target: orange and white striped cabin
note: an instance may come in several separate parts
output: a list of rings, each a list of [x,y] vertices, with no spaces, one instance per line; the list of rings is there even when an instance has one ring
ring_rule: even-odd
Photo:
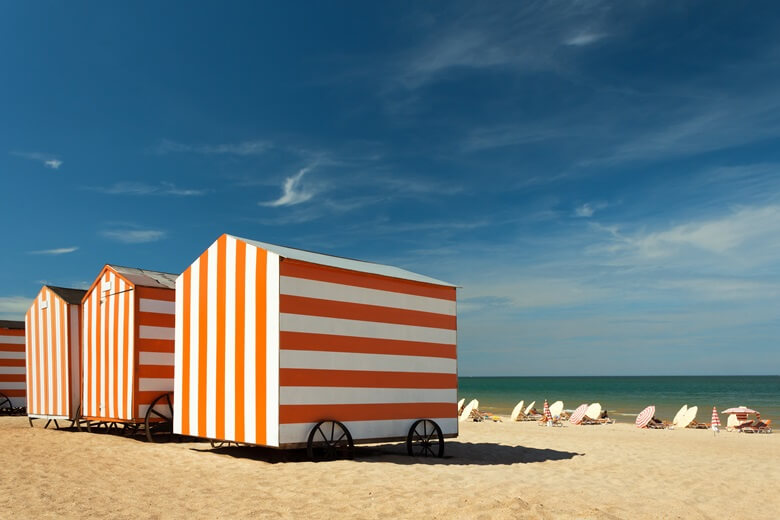
[[[156,397],[173,391],[174,363],[175,294],[174,287],[176,275],[172,274],[107,264],[83,298],[82,357],[82,415],[86,420],[121,422],[142,422],[149,406]]]
[[[10,406],[14,408],[26,407],[26,403],[25,332],[25,322],[19,321],[0,320],[0,395],[0,405],[6,404],[6,397],[10,402]]]
[[[275,447],[301,446],[316,423],[329,418],[346,424],[356,442],[405,439],[411,425],[422,417],[437,421],[446,437],[457,436],[456,288],[449,284],[393,267],[293,249],[222,234],[176,281],[176,349],[174,407],[174,433],[206,438]]]
[[[26,339],[28,416],[35,418],[66,419],[77,419],[81,395],[81,363],[80,338],[81,300],[87,291],[83,290],[48,286],[43,286],[24,317],[28,333]]]

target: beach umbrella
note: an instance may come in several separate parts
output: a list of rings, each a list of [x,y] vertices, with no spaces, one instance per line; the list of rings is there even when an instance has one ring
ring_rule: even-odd
[[[570,423],[577,425],[581,423],[588,409],[588,404],[582,404],[573,412],[570,418]]]
[[[548,420],[548,424],[551,424],[552,418],[548,402],[545,398],[543,410],[544,417]]]
[[[714,432],[718,432],[718,430],[721,425],[717,411],[715,406],[713,406],[711,421],[711,427]]]
[[[635,423],[638,428],[644,428],[648,424],[655,413],[655,406],[650,405],[646,408],[638,415]]]
[[[740,406],[738,407],[734,407],[726,409],[721,413],[730,414],[753,414],[757,412],[751,409],[744,406]]]

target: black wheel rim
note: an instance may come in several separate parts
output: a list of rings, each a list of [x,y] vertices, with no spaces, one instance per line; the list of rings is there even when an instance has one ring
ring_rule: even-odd
[[[428,419],[423,419],[415,421],[410,429],[407,439],[407,450],[409,455],[423,457],[442,457],[444,450],[444,441],[442,431],[436,422]]]
[[[151,403],[146,413],[144,424],[146,436],[149,442],[164,442],[172,439],[173,415],[173,410],[170,392],[159,396]],[[161,405],[162,411],[155,409],[158,404]]]
[[[341,423],[337,421],[326,420],[318,423],[310,432],[307,444],[307,453],[310,459],[314,461],[319,461],[334,460],[338,458],[351,458],[353,455],[354,445],[352,437],[347,428]]]

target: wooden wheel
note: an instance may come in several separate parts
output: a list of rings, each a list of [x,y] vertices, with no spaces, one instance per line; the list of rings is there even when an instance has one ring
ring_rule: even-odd
[[[442,457],[444,453],[444,441],[441,429],[436,422],[429,419],[421,419],[414,422],[407,437],[407,451],[410,456],[437,457]]]
[[[173,410],[170,392],[159,396],[151,403],[146,413],[144,422],[146,437],[149,442],[166,442],[171,440],[173,434],[172,430],[173,426]],[[162,411],[154,409],[157,404],[161,407]]]
[[[228,441],[210,440],[211,448],[216,449],[225,448],[234,446],[235,447],[239,447],[240,445],[238,442]]]
[[[310,460],[315,461],[333,460],[339,458],[352,458],[354,454],[354,445],[352,436],[346,427],[341,422],[330,420],[325,420],[316,424],[309,434],[307,444],[307,454]]]
[[[13,412],[13,405],[9,397],[4,394],[0,391],[0,411],[6,410],[5,414]]]

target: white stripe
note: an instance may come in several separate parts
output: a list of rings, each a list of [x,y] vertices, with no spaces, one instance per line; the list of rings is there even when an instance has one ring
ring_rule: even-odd
[[[135,305],[136,291],[133,290],[129,296],[128,322],[126,325],[128,332],[128,341],[126,346],[127,366],[126,380],[128,383],[128,391],[125,397],[126,401],[127,417],[131,419],[136,417],[136,411],[133,406],[134,382],[135,360],[135,320]],[[134,288],[132,285],[128,284],[128,289]],[[137,417],[145,417],[142,413]]]
[[[106,364],[108,345],[107,334],[108,322],[107,315],[108,303],[104,295],[102,301],[98,300],[99,307],[98,311],[100,315],[100,368],[100,384],[97,389],[99,393],[98,398],[98,405],[97,416],[101,417],[105,417],[108,412],[107,403],[105,402],[106,396],[105,392],[106,384]],[[103,282],[110,282],[112,272],[107,272]]]
[[[114,408],[114,391],[115,387],[114,383],[115,379],[114,366],[114,352],[117,346],[114,343],[114,335],[117,325],[114,321],[114,310],[117,303],[117,299],[122,296],[118,294],[111,294],[104,297],[108,306],[108,336],[107,340],[108,354],[108,409],[109,417],[118,417]],[[116,276],[111,272],[110,279],[113,287],[117,287],[116,280]]]
[[[147,312],[165,314],[175,314],[176,312],[175,302],[160,300],[142,298],[140,299],[139,308],[140,312]]]
[[[139,378],[139,391],[164,391],[169,392],[174,390],[174,378]]]
[[[118,290],[119,294],[117,303],[118,307],[118,322],[116,325],[118,328],[118,338],[117,351],[118,355],[117,366],[117,385],[119,396],[118,401],[119,409],[117,413],[120,418],[126,419],[130,419],[130,411],[127,403],[126,396],[122,392],[124,391],[125,371],[124,367],[126,346],[124,343],[124,331],[127,330],[124,317],[125,307],[126,288],[124,279],[119,279]]]
[[[425,389],[403,388],[364,388],[342,387],[280,387],[280,405],[287,405],[352,404],[407,403],[457,403],[457,389]]]
[[[253,444],[256,440],[256,384],[255,363],[257,346],[256,341],[256,276],[257,248],[247,244],[246,251],[246,265],[245,322],[244,378],[245,384],[244,397],[245,441]]]
[[[61,397],[63,390],[63,386],[67,383],[61,380],[62,366],[63,364],[62,353],[65,348],[62,341],[61,331],[64,326],[62,322],[62,304],[59,298],[50,298],[50,302],[54,305],[54,319],[55,327],[53,336],[56,347],[53,354],[54,370],[52,377],[53,389],[53,398],[50,409],[58,415],[62,415],[65,413],[62,407],[62,401]]]
[[[139,339],[146,339],[175,340],[175,327],[165,327],[142,325],[139,328]]]
[[[154,406],[154,410],[155,410],[161,414],[166,416],[170,415],[171,411],[167,404],[162,405],[158,404]],[[139,417],[145,417],[146,413],[149,409],[149,405],[139,405]],[[174,418],[175,416],[175,407],[174,409]]]
[[[1,351],[0,352],[0,359],[25,359],[26,356],[24,352]]]
[[[217,279],[218,255],[218,247],[216,241],[209,249],[209,257],[207,269],[207,354],[207,361],[206,422],[206,437],[215,438],[216,434],[216,353],[217,333],[216,329],[217,319]]]
[[[266,445],[277,446],[279,439],[279,368],[280,364],[279,343],[279,255],[268,251],[267,256],[266,310],[266,415],[265,421],[266,425]]]
[[[455,302],[441,299],[360,287],[328,282],[283,276],[280,279],[280,293],[282,294],[360,304],[373,305],[456,316]]]
[[[139,365],[153,365],[176,366],[181,363],[176,354],[172,353],[144,352],[139,352]]]
[[[80,349],[79,340],[80,324],[79,315],[80,305],[76,304],[74,305],[69,305],[70,317],[70,322],[68,327],[70,340],[69,349],[70,384],[68,400],[70,404],[69,416],[75,419],[79,403],[81,391],[79,387],[80,377],[80,360],[79,355]]]
[[[27,398],[25,397],[9,397],[12,406],[14,407],[18,407],[27,406]]]
[[[198,398],[199,394],[199,382],[198,378],[199,360],[198,348],[199,344],[199,285],[200,259],[197,259],[191,266],[190,312],[190,344],[185,347],[189,349],[190,372],[189,377],[189,395],[184,397],[189,398],[189,432],[193,434],[201,435],[204,433],[198,431],[198,418],[201,410],[200,409]]]
[[[25,354],[27,360],[25,364],[26,374],[25,373],[26,389],[26,393],[28,397],[34,394],[34,387],[32,384],[33,379],[35,376],[33,372],[32,354],[31,354],[34,348],[34,337],[32,333],[33,313],[34,315],[35,301],[25,315],[25,329],[26,333],[25,338]],[[33,406],[28,405],[28,410],[32,410]]]
[[[353,370],[395,372],[417,372],[455,374],[455,359],[430,357],[355,353],[314,351],[282,350],[280,357],[280,368],[291,368],[337,370]]]
[[[366,439],[395,438],[406,439],[410,429],[416,419],[402,419],[397,420],[355,421],[342,422],[347,428],[355,441]],[[311,430],[317,423],[297,423],[280,425],[280,444],[305,443]],[[444,434],[457,434],[458,427],[456,418],[430,418],[438,424]]]
[[[346,336],[426,342],[448,344],[455,345],[456,337],[454,330],[415,326],[333,318],[282,313],[280,313],[280,326],[282,331],[317,333]]]
[[[173,433],[182,434],[182,407],[183,359],[183,325],[183,275],[179,275],[175,282],[175,322],[176,326],[175,337],[174,360],[174,390],[173,407],[174,411],[173,418]],[[144,353],[140,353],[139,358],[143,357]]]
[[[6,336],[0,335],[0,344],[6,344],[25,345],[25,336]]]
[[[228,236],[226,247],[226,277],[225,338],[225,364],[224,371],[225,391],[224,422],[225,428],[224,433],[227,438],[235,438],[235,350],[235,324],[236,318],[235,314],[236,290],[236,240]]]
[[[13,366],[13,367],[0,366],[0,374],[25,374],[26,370],[26,368],[22,366],[21,367],[17,367]]]
[[[90,331],[92,338],[91,376],[92,378],[90,395],[91,401],[90,416],[98,416],[97,399],[98,389],[96,388],[97,384],[97,373],[98,369],[96,361],[97,355],[97,340],[98,336],[97,327],[97,310],[99,298],[98,290],[93,291],[90,305],[92,314]]]
[[[24,382],[3,382],[1,383],[3,391],[4,390],[22,390],[26,389],[26,383]]]

